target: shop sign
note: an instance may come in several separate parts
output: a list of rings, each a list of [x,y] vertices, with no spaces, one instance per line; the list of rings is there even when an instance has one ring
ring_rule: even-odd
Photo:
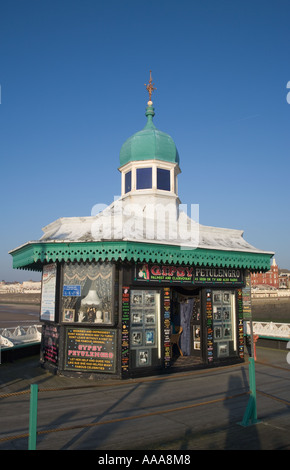
[[[136,266],[135,281],[182,283],[187,283],[197,285],[212,285],[216,286],[231,285],[243,285],[243,270],[234,268],[209,267],[205,266],[194,266],[179,265],[181,266],[152,264],[143,263]]]
[[[215,286],[230,285],[243,285],[243,271],[240,269],[231,268],[209,267],[201,266],[199,267],[195,267],[194,280],[194,284],[198,285],[209,284],[214,284]]]
[[[167,265],[149,264],[145,263],[137,265],[136,270],[135,280],[140,281],[170,282],[183,282],[192,283],[194,275],[194,268],[189,266],[179,266]]]

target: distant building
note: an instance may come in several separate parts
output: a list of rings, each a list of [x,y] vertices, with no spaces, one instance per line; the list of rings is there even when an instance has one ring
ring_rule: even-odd
[[[0,294],[9,293],[40,293],[41,291],[41,281],[24,281],[22,284],[18,282],[7,282],[3,281],[1,282],[0,283]]]
[[[278,289],[279,287],[279,276],[278,267],[275,261],[275,259],[273,259],[273,263],[272,263],[270,271],[265,272],[253,273],[251,275],[251,283],[252,287],[264,285],[265,286],[271,286]]]

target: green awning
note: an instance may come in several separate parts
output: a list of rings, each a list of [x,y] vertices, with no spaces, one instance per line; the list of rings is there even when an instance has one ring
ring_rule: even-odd
[[[26,269],[36,271],[42,271],[42,265],[50,262],[75,261],[103,261],[107,260],[161,263],[199,265],[246,268],[252,271],[266,271],[270,270],[270,261],[273,254],[261,252],[248,252],[228,251],[198,248],[194,249],[186,249],[177,245],[154,244],[137,242],[117,241],[108,241],[104,242],[73,242],[69,243],[57,242],[51,242],[47,243],[39,242],[30,242],[9,252],[13,258],[13,267],[19,269]]]

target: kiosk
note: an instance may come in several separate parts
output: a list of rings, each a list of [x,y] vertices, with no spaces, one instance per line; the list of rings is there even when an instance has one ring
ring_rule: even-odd
[[[194,206],[190,218],[184,210],[178,196],[179,155],[173,139],[167,134],[158,130],[153,123],[154,111],[151,94],[154,89],[151,76],[148,86],[149,98],[145,114],[147,119],[145,127],[127,140],[120,150],[121,197],[95,216],[85,217],[61,218],[45,227],[40,240],[29,242],[11,251],[14,268],[42,271],[42,289],[40,319],[42,323],[41,362],[44,367],[56,373],[73,376],[81,374],[90,377],[114,377],[123,378],[172,370],[182,367],[206,367],[217,364],[227,364],[244,359],[243,318],[250,313],[250,272],[269,271],[273,253],[256,249],[244,240],[242,231],[200,225],[194,214]]]

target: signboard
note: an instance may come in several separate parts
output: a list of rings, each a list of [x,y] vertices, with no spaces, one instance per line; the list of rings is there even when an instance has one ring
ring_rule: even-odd
[[[64,285],[63,288],[63,296],[76,297],[82,296],[81,295],[81,286],[79,285]]]
[[[86,372],[96,371],[99,372],[114,373],[116,370],[116,330],[100,330],[92,328],[66,328],[66,346],[65,369],[76,370]]]
[[[40,318],[41,321],[55,321],[55,308],[56,286],[56,276],[57,268],[56,263],[54,263],[43,266],[42,285],[41,303]]]
[[[242,269],[201,266],[192,266],[182,265],[178,266],[172,265],[163,265],[142,263],[144,264],[138,264],[135,269],[135,281],[142,282],[162,282],[191,284],[199,286],[200,285],[207,285],[220,286],[229,285],[242,286],[244,282]]]
[[[210,284],[214,284],[214,286],[231,285],[243,285],[243,272],[241,269],[227,268],[215,267],[201,266],[194,268],[194,284],[197,285]]]

